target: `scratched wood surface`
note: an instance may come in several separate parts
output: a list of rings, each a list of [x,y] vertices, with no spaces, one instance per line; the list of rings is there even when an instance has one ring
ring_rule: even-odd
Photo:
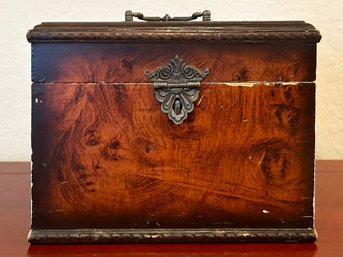
[[[32,89],[33,203],[33,228],[115,228],[226,227],[312,227],[313,172],[314,150],[314,96],[315,88],[314,83],[282,84],[257,84],[253,87],[222,84],[202,84],[201,93],[194,110],[181,126],[174,125],[161,110],[155,98],[152,84],[70,83],[34,83]]]
[[[44,43],[32,43],[32,82],[127,82],[132,83],[151,82],[144,74],[145,69],[152,71],[159,66],[168,64],[171,59],[178,55],[187,63],[199,69],[209,68],[210,72],[202,82],[226,82],[265,81],[273,82],[280,81],[315,81],[316,45],[312,43],[295,44],[289,42],[270,44],[195,44],[132,44],[87,43]]]
[[[199,244],[107,244],[31,245],[26,240],[27,233],[30,227],[30,163],[0,163],[0,187],[3,191],[0,195],[0,256],[12,257],[27,256],[37,257],[48,256],[58,257],[62,256],[75,257],[97,256],[106,257],[112,256],[121,257],[136,257],[140,256],[149,257],[173,257],[177,256],[188,257],[198,256],[205,257],[221,257],[225,256],[236,257],[273,257],[277,256],[292,257],[341,257],[343,249],[342,241],[343,237],[343,191],[341,184],[343,177],[343,161],[316,161],[316,227],[319,237],[315,243],[300,243],[291,244],[287,243],[279,244],[274,243],[266,244],[211,244],[207,243]]]

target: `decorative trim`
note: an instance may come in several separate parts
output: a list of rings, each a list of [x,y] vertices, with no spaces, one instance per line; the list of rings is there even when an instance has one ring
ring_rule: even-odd
[[[192,66],[188,65],[176,55],[173,59],[171,59],[169,64],[159,67],[153,72],[145,71],[145,75],[149,77],[154,83],[154,89],[157,100],[161,103],[161,109],[163,112],[168,114],[169,119],[179,126],[187,117],[189,113],[193,111],[195,105],[192,103],[198,99],[200,88],[200,82],[209,72],[207,68],[200,72]]]
[[[131,42],[166,41],[171,41],[175,40],[184,41],[199,41],[206,42],[210,41],[239,42],[255,41],[260,42],[294,41],[309,42],[319,42],[321,38],[320,34],[316,31],[302,32],[287,32],[259,33],[237,33],[231,32],[209,33],[198,33],[194,32],[189,34],[176,32],[172,33],[162,31],[160,32],[156,31],[150,32],[147,31],[139,33],[135,32],[90,32],[56,32],[30,31],[27,37],[29,42],[50,41],[105,41],[116,42],[127,41]]]
[[[321,38],[320,32],[311,25],[302,21],[276,22],[214,22],[210,21],[200,22],[181,22],[127,22],[105,23],[43,23],[28,32],[27,37],[28,41],[32,42],[49,41],[67,41],[76,42],[80,41],[131,42],[168,41],[169,44],[172,40],[184,41],[189,41],[197,43],[212,42],[266,42],[292,41],[311,42],[319,42]]]
[[[44,244],[47,243],[115,243],[160,242],[311,242],[316,240],[317,235],[314,229],[294,229],[274,228],[248,229],[239,228],[223,229],[220,228],[216,229],[65,229],[57,230],[33,229],[29,232],[28,239],[30,243]]]

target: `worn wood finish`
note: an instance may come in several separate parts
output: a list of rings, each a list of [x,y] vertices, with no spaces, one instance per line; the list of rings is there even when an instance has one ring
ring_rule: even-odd
[[[181,229],[177,228],[169,229],[162,228],[154,229],[129,229],[124,229],[44,229],[32,229],[29,233],[28,239],[30,243],[49,244],[54,244],[63,243],[67,244],[80,243],[151,243],[151,242],[158,243],[175,243],[179,242],[188,243],[234,243],[238,242],[245,243],[256,243],[261,242],[265,243],[272,242],[274,243],[279,242],[293,243],[302,242],[313,242],[317,236],[314,229],[294,228],[289,229],[281,228],[260,228],[256,229],[238,228],[227,228],[193,229],[185,228]]]
[[[277,256],[288,257],[308,257],[312,256],[321,257],[340,257],[343,250],[343,244],[339,243],[343,240],[343,201],[343,189],[341,185],[343,178],[343,162],[333,161],[316,161],[317,170],[316,177],[316,226],[319,236],[317,243],[295,244],[197,244],[99,244],[45,245],[30,245],[25,238],[30,226],[30,174],[29,163],[0,163],[0,187],[2,191],[0,195],[0,256],[13,257],[23,256],[38,257],[60,256],[79,257],[97,256],[102,257],[141,257],[172,257],[176,256],[189,257],[197,256],[204,257],[210,256],[215,257],[223,256],[236,257],[273,257]],[[334,165],[335,170],[331,169]],[[14,167],[15,173],[12,173]]]
[[[37,82],[114,82],[118,83],[123,82],[135,83],[152,82],[144,74],[145,69],[151,71],[159,66],[168,64],[171,59],[178,55],[187,63],[200,69],[208,68],[211,72],[204,78],[203,82],[231,82],[264,81],[274,82],[279,81],[315,81],[316,45],[312,43],[296,44],[291,43],[261,44],[200,44],[196,45],[186,44],[132,44],[84,43],[32,43],[32,81]]]
[[[318,42],[321,38],[319,31],[314,28],[314,26],[303,21],[272,21],[258,22],[254,21],[246,22],[218,22],[213,21],[209,22],[109,22],[105,23],[99,22],[84,22],[80,23],[72,22],[45,22],[36,26],[28,32],[27,37],[30,42],[136,42],[160,42],[167,43],[171,41],[199,43],[210,42],[237,43],[252,42],[266,42],[270,43],[281,42],[301,42],[314,43]]]
[[[27,38],[32,44],[32,111],[33,183],[32,194],[33,204],[32,227],[29,239],[33,243],[109,242],[210,242],[313,241],[316,237],[313,225],[314,141],[314,111],[316,44],[320,39],[320,34],[312,25],[299,21],[292,22],[197,22],[43,23],[27,33]],[[171,102],[175,111],[174,117],[179,124],[178,114],[181,101],[190,113],[181,125],[176,125],[162,112],[160,102],[167,97],[155,88],[175,86],[180,90],[192,90],[190,102],[194,101],[195,108],[184,101],[185,94],[172,88],[177,100]],[[169,63],[176,55],[193,68],[173,63],[169,69],[156,69]],[[200,87],[197,72],[190,74],[190,70],[204,70],[199,99],[194,87]],[[156,70],[162,71],[151,80],[145,75]],[[160,77],[166,78],[171,83],[167,84]]]
[[[95,83],[91,84],[67,83],[33,84],[33,229],[70,228],[219,228],[241,227],[312,228],[314,120],[314,83],[288,85],[258,84],[252,87],[203,84],[195,110],[181,126],[176,126],[161,112],[151,84],[117,84]]]

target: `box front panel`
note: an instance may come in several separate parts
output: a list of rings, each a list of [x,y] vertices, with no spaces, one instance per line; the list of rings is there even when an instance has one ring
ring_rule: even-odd
[[[311,228],[313,219],[314,107],[315,84],[309,82],[276,84],[272,83],[243,83],[239,85],[227,83],[202,83],[199,98],[195,103],[195,109],[181,125],[174,125],[161,110],[151,83],[33,83],[32,90],[33,204],[32,229],[113,228]]]

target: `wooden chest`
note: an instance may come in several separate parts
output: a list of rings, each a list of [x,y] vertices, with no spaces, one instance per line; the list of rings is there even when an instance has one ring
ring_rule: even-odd
[[[146,18],[140,13],[126,12],[127,22],[105,23],[43,23],[28,32],[28,39],[32,44],[32,224],[28,240],[33,243],[114,242],[302,242],[315,240],[313,203],[314,191],[314,148],[316,44],[320,39],[320,34],[313,26],[304,22],[210,22],[209,11],[192,15],[191,19],[203,14],[205,22],[185,22],[189,18],[154,17],[145,19],[165,21],[133,22],[132,17]]]

